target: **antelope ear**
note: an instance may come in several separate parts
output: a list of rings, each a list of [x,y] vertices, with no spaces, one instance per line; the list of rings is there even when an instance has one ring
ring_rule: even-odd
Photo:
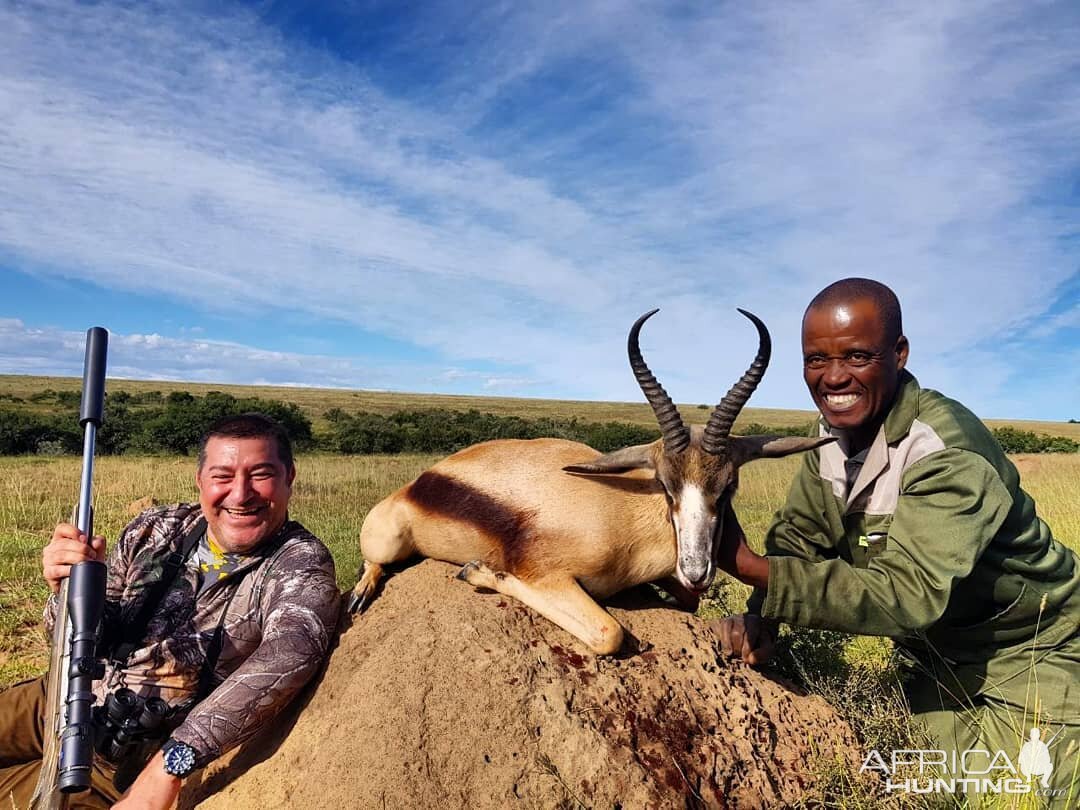
[[[816,448],[837,440],[835,436],[811,437],[744,436],[731,438],[732,455],[739,465],[760,458],[777,458]]]
[[[618,474],[634,469],[653,468],[652,451],[652,443],[619,449],[603,455],[590,462],[570,465],[562,468],[565,472],[589,475]]]

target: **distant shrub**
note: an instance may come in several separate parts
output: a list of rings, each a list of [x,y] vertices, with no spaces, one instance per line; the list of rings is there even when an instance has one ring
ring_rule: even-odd
[[[185,392],[172,392],[161,405],[133,409],[134,398],[118,394],[107,397],[103,422],[98,432],[96,449],[105,455],[131,452],[188,454],[194,452],[203,433],[212,422],[224,416],[254,411],[265,413],[281,423],[300,450],[315,446],[310,421],[295,404],[256,398],[238,398],[219,392],[212,392],[199,399]],[[0,408],[0,455],[39,453],[52,455],[81,452],[83,431],[78,424],[78,407],[81,396],[78,392],[51,392],[47,389],[39,394],[55,400],[63,407],[63,411],[47,414],[34,413],[11,407]]]
[[[81,391],[77,390],[65,390],[56,393],[56,402],[62,407],[70,407],[79,408],[81,401]]]
[[[29,395],[29,400],[35,403],[54,402],[63,407],[69,407],[73,405],[77,408],[80,403],[81,395],[81,391],[57,391],[51,388],[47,388]]]
[[[1050,437],[1043,437],[1045,440],[1045,450],[1042,452],[1061,453],[1072,453],[1080,451],[1080,443],[1067,437],[1055,436]]]
[[[62,440],[46,439],[42,439],[37,442],[36,449],[37,455],[48,456],[60,456],[65,455],[69,452],[67,447]]]
[[[476,443],[496,439],[526,439],[550,437],[579,441],[605,452],[629,445],[650,442],[659,436],[659,430],[620,422],[593,423],[549,418],[530,419],[514,416],[500,416],[475,410],[453,411],[444,409],[404,410],[385,415],[365,412],[349,415],[337,407],[323,414],[331,426],[330,435],[322,442],[326,448],[344,453],[399,453],[403,452],[450,453]]]
[[[659,430],[626,423],[607,422],[602,424],[588,423],[581,425],[581,436],[579,440],[602,452],[607,452],[627,446],[651,442],[659,436]]]
[[[63,447],[68,452],[78,452],[82,443],[81,433],[74,414],[70,420],[51,414],[46,415],[28,412],[10,407],[0,408],[0,455],[32,454],[38,452],[38,446],[48,442],[50,447]]]
[[[167,396],[165,400],[168,405],[192,405],[195,401],[195,397],[188,392],[182,391],[172,391]],[[213,394],[219,392],[210,392]]]
[[[1048,453],[1052,452],[1073,453],[1080,451],[1080,443],[1067,437],[1042,435],[1029,431],[1020,430],[1009,426],[992,428],[991,432],[999,444],[1006,453]]]
[[[815,423],[810,422],[800,425],[776,426],[766,426],[760,423],[753,422],[739,428],[738,435],[761,435],[806,437],[810,435],[814,428]]]

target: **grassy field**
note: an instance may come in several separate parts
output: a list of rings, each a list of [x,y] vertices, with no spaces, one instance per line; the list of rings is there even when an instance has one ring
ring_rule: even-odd
[[[66,519],[77,496],[80,462],[78,458],[0,457],[0,687],[45,668],[45,641],[40,629],[39,611],[47,592],[40,575],[40,553],[57,521]],[[374,503],[431,464],[436,457],[408,455],[386,456],[301,455],[291,514],[326,541],[336,560],[339,586],[351,588],[360,560],[356,541],[363,518]],[[97,460],[95,478],[96,530],[112,540],[131,517],[131,503],[149,495],[164,503],[195,500],[192,458],[105,457]],[[1016,457],[1025,485],[1058,538],[1074,548],[1080,548],[1080,503],[1075,496],[1080,477],[1080,455],[1042,455]],[[782,501],[798,460],[757,461],[743,469],[736,507],[748,536],[759,541],[774,511]],[[746,590],[739,583],[721,583],[712,605],[714,612],[740,604]]]

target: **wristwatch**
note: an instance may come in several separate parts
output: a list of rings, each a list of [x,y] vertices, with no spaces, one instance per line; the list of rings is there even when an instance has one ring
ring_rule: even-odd
[[[186,777],[194,770],[196,754],[194,749],[188,744],[170,738],[162,747],[164,758],[164,769],[166,773],[182,778]]]

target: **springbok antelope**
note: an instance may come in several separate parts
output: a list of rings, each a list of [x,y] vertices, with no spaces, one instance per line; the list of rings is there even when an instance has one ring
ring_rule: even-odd
[[[639,349],[639,329],[658,309],[641,316],[629,331],[628,350],[631,367],[657,418],[663,436],[654,442],[602,454],[583,444],[558,439],[498,440],[473,445],[447,457],[377,504],[368,514],[361,529],[360,542],[364,563],[348,609],[362,610],[373,596],[386,565],[419,555],[464,565],[457,578],[519,600],[583,641],[598,654],[613,654],[621,645],[624,629],[596,601],[638,584],[670,578],[672,573],[693,606],[714,579],[722,517],[736,488],[739,466],[755,458],[784,456],[816,447],[832,439],[729,435],[735,419],[762,378],[772,349],[767,327],[755,315],[739,309],[758,328],[759,348],[753,363],[712,412],[705,427],[686,427],[675,405],[648,368]]]

